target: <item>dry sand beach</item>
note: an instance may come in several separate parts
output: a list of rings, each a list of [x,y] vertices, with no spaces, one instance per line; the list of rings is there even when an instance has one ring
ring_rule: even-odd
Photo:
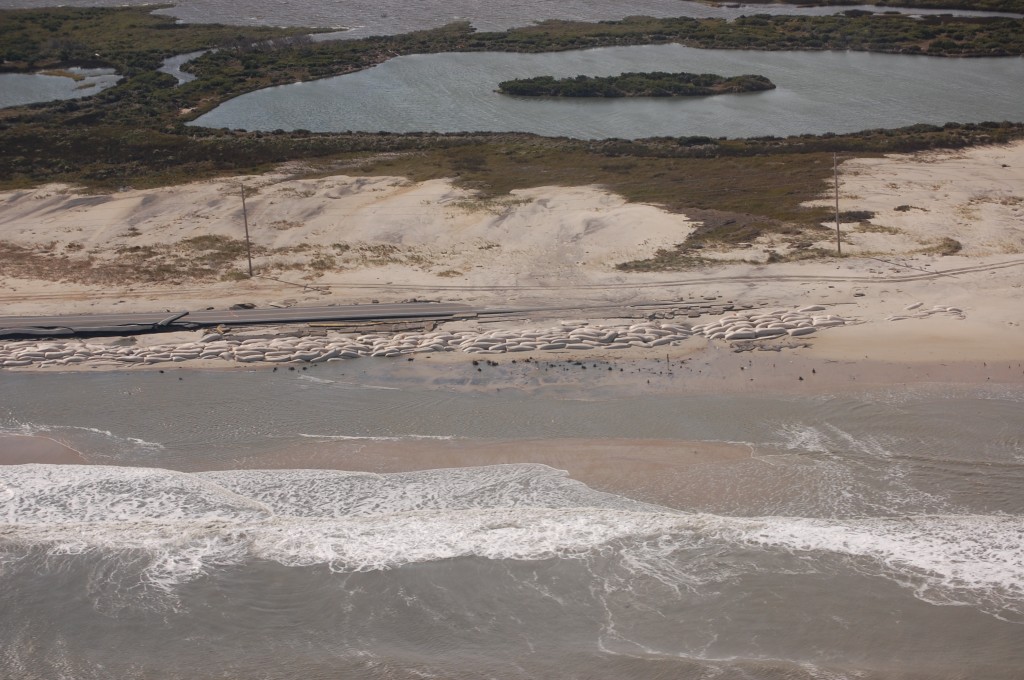
[[[223,307],[239,302],[278,306],[429,299],[484,305],[550,305],[560,310],[482,327],[466,321],[443,329],[478,333],[549,326],[559,314],[571,314],[582,325],[615,325],[614,310],[647,302],[709,303],[708,314],[732,308],[784,312],[818,305],[850,323],[802,339],[794,356],[849,362],[1012,362],[1024,358],[1024,310],[1019,303],[1024,255],[1024,143],[1006,146],[849,160],[841,168],[841,198],[844,210],[869,211],[871,219],[844,227],[846,258],[764,265],[765,253],[785,247],[768,239],[742,250],[708,253],[723,264],[699,272],[625,273],[614,269],[617,263],[648,257],[683,240],[695,225],[684,215],[670,214],[654,206],[630,204],[598,187],[546,187],[517,191],[502,199],[482,199],[443,180],[415,183],[396,177],[299,179],[297,167],[266,175],[93,196],[57,184],[0,194],[0,241],[7,245],[0,283],[0,299],[6,314],[44,314]],[[257,278],[244,279],[244,251],[236,249],[221,260],[203,259],[212,249],[241,244],[241,188],[244,183]],[[679,357],[699,354],[708,343],[680,340],[663,349]],[[143,337],[140,344],[194,342],[193,335]],[[957,254],[944,256],[931,252],[951,241],[960,244]],[[631,346],[628,357],[643,357],[643,351]],[[563,359],[573,348],[558,348],[556,356]],[[707,315],[685,325],[708,324]]]
[[[843,224],[845,258],[763,265],[767,250],[783,250],[785,245],[766,239],[742,250],[708,253],[722,264],[699,271],[624,273],[615,264],[646,257],[682,241],[695,225],[685,215],[670,214],[654,206],[630,204],[598,187],[544,187],[514,192],[507,198],[484,200],[443,180],[415,183],[396,177],[299,179],[295,167],[269,175],[96,195],[54,185],[0,194],[0,241],[6,244],[5,265],[0,275],[0,301],[6,314],[46,314],[225,307],[240,302],[278,306],[389,302],[412,298],[489,305],[550,305],[558,311],[482,325],[465,320],[442,330],[542,329],[569,316],[582,324],[631,325],[636,319],[615,319],[621,309],[650,302],[709,305],[700,319],[666,312],[673,324],[704,325],[729,308],[781,312],[819,305],[850,323],[802,339],[788,356],[837,361],[914,363],[1024,360],[1024,310],[1019,301],[1024,263],[1024,143],[1006,146],[850,160],[841,165],[842,209],[873,214],[858,225]],[[223,260],[202,259],[214,248],[242,242],[240,186],[244,181],[257,278],[246,280],[244,250],[234,250]],[[686,357],[720,341],[692,339],[664,349]],[[188,342],[197,335],[144,337],[140,344]],[[961,245],[954,256],[933,253],[951,239]],[[644,352],[633,348],[621,357],[639,358]],[[562,359],[573,350],[560,348],[554,356]]]

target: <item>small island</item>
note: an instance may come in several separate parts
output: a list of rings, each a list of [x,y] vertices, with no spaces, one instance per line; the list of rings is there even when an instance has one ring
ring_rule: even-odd
[[[549,76],[510,80],[499,83],[499,93],[518,96],[576,97],[689,97],[762,91],[775,89],[775,84],[765,77],[758,75],[742,75],[729,78],[714,74],[673,73],[661,72],[639,73],[632,72],[610,77],[593,77],[581,75],[560,79]]]

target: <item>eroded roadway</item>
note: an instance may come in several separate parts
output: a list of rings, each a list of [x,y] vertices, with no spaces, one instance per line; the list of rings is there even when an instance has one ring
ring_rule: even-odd
[[[450,303],[397,303],[303,307],[213,310],[189,312],[177,311],[65,315],[55,316],[22,316],[0,317],[0,337],[90,334],[100,332],[136,332],[159,329],[179,329],[225,325],[275,324],[371,320],[426,319],[450,319],[458,316],[474,314],[477,310],[467,305]]]

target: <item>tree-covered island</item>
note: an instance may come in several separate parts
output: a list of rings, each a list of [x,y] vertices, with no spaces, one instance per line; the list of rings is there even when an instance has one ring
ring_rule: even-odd
[[[775,84],[765,77],[758,75],[746,75],[727,77],[714,74],[651,72],[647,73],[629,72],[617,76],[595,77],[582,75],[559,79],[549,76],[510,80],[499,83],[499,92],[509,95],[523,96],[570,97],[597,97],[606,98],[629,97],[687,97],[762,91],[775,89]]]

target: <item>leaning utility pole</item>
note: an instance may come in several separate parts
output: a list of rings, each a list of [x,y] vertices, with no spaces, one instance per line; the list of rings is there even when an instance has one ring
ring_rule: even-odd
[[[251,248],[248,225],[247,218],[247,213],[245,199],[245,192],[244,183],[240,184],[245,232],[246,244],[248,263],[248,274],[251,279],[253,275],[253,271],[251,253]]]
[[[833,153],[834,167],[835,201],[836,240],[837,246],[837,255],[841,257],[841,240],[840,225],[839,202],[839,185],[837,159],[837,154]]]

